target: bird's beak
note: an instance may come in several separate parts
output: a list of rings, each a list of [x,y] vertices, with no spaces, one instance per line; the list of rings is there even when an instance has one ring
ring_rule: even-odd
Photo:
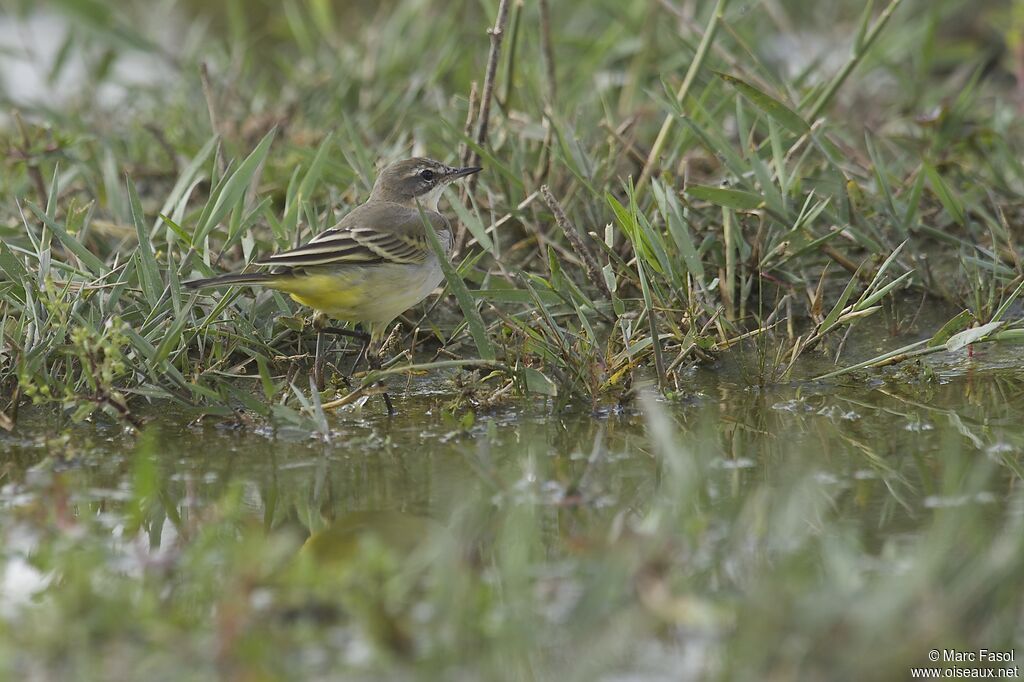
[[[473,166],[469,167],[453,168],[449,176],[452,180],[467,176],[472,175],[481,171],[483,167],[476,167]]]

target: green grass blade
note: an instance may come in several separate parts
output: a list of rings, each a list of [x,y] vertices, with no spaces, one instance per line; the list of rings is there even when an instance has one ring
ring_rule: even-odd
[[[46,225],[66,249],[72,253],[93,275],[100,275],[109,272],[109,268],[96,256],[92,253],[80,242],[75,238],[68,234],[64,227],[50,218],[41,210],[33,204],[26,204],[34,215]]]
[[[457,272],[448,259],[447,254],[441,244],[435,230],[426,217],[421,214],[422,219],[428,239],[431,248],[438,259],[448,284],[455,296],[464,314],[471,335],[482,359],[489,360],[496,360],[496,354],[491,344],[482,318],[473,297]]]
[[[145,220],[136,187],[130,178],[126,178],[126,185],[129,196],[130,208],[138,240],[141,267],[140,276],[140,283],[146,298],[151,306],[155,306],[164,288],[162,279],[157,264],[148,226]]]
[[[954,193],[935,168],[927,163],[923,163],[924,172],[933,191],[945,209],[956,222],[962,225],[965,223],[966,213],[962,202]]]
[[[810,131],[810,126],[801,116],[777,99],[756,88],[738,77],[717,71],[713,71],[717,76],[734,87],[744,96],[767,115],[780,123],[791,132],[797,135],[802,135]]]
[[[686,188],[686,194],[696,199],[708,201],[718,206],[740,210],[754,210],[764,206],[764,201],[761,196],[748,191],[699,185],[691,185]]]
[[[267,156],[271,144],[276,134],[276,128],[267,133],[251,154],[247,157],[220,187],[216,197],[211,197],[211,203],[212,207],[201,224],[197,225],[192,240],[192,245],[197,249],[213,229],[227,214],[241,202],[256,173],[261,167]]]

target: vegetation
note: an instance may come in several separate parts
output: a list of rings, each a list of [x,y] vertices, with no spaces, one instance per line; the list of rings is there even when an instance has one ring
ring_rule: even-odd
[[[3,45],[13,55],[41,52],[46,95],[26,101],[6,82],[0,203],[0,426],[15,437],[36,430],[57,461],[84,456],[67,437],[117,423],[132,491],[114,506],[128,536],[157,537],[168,521],[182,539],[169,576],[146,564],[140,577],[109,570],[125,547],[106,545],[100,502],[82,501],[85,543],[52,532],[32,555],[36,568],[56,578],[48,604],[27,616],[21,645],[47,658],[38,669],[117,676],[92,646],[124,647],[131,674],[259,679],[299,669],[330,677],[340,667],[372,676],[413,659],[431,674],[464,674],[459,653],[484,645],[477,663],[490,676],[520,679],[581,678],[643,657],[635,643],[686,640],[703,651],[693,675],[863,678],[901,674],[936,644],[1011,647],[1020,630],[1019,432],[963,436],[986,417],[932,435],[932,457],[863,449],[890,495],[877,513],[783,464],[723,502],[721,461],[762,455],[758,439],[720,442],[715,419],[683,413],[697,368],[743,364],[746,386],[766,393],[892,379],[876,368],[905,364],[904,383],[931,391],[926,355],[966,359],[978,347],[1024,341],[1022,31],[1019,3],[946,0],[867,2],[639,0],[337,3],[325,0],[148,3],[93,0],[3,1],[11,27],[42,19],[51,43]],[[180,447],[166,430],[202,417],[271,433],[315,434],[327,453],[341,423],[384,409],[370,401],[383,378],[399,396],[421,378],[445,384],[443,400],[400,402],[400,420],[438,413],[455,440],[474,432],[497,449],[505,431],[480,422],[496,410],[544,403],[544,416],[624,414],[637,440],[621,445],[650,484],[617,491],[610,511],[594,502],[622,476],[558,461],[489,461],[484,448],[465,457],[479,478],[442,523],[404,517],[356,550],[340,513],[342,569],[296,546],[321,527],[319,497],[282,492],[258,475],[263,520],[252,517],[241,482],[210,492],[208,516],[191,522],[160,449]],[[461,233],[444,293],[409,312],[390,340],[384,369],[345,376],[358,348],[316,333],[309,313],[280,294],[244,289],[197,295],[179,286],[187,279],[230,271],[327,228],[367,195],[380,164],[413,154],[484,165],[474,185],[441,201]],[[891,522],[894,507],[920,511],[924,500],[974,499],[995,489],[1000,514],[969,504],[914,517],[912,539],[874,546],[866,528]],[[383,659],[364,665],[357,648],[326,662],[322,605],[342,611]],[[578,510],[579,537],[547,537],[545,513],[561,504]],[[1013,382],[983,402],[1012,424],[1021,387]],[[519,476],[564,483],[557,505],[548,505]],[[562,589],[584,595],[562,616],[538,617]],[[74,647],[60,655],[56,625],[80,618]],[[141,653],[168,645],[203,652],[195,661]],[[326,387],[310,380],[318,346],[332,367]],[[569,458],[605,436],[590,432],[559,452]],[[121,612],[150,625],[133,644]],[[794,445],[793,462],[814,462],[813,443]],[[979,465],[971,457],[999,443],[1010,446]],[[261,623],[260,595],[272,595],[272,617]],[[37,509],[43,526],[68,520]],[[855,509],[859,526],[847,527],[840,512]],[[862,450],[837,434],[829,447]],[[21,527],[0,521],[0,539]],[[0,660],[18,652],[0,643]]]
[[[1004,62],[987,53],[950,65],[945,32],[959,3],[929,3],[919,13],[894,1],[853,21],[842,6],[818,10],[852,31],[852,43],[836,69],[750,41],[761,20],[791,26],[788,14],[752,18],[722,2],[691,15],[685,7],[610,4],[551,18],[566,31],[544,46],[536,7],[514,4],[507,26],[485,143],[474,143],[475,124],[459,125],[482,96],[468,98],[486,52],[482,14],[418,3],[400,4],[374,19],[324,3],[299,4],[259,25],[229,2],[222,33],[194,21],[175,55],[130,29],[133,14],[70,1],[53,6],[90,21],[90,34],[68,31],[57,58],[79,51],[95,59],[80,98],[109,78],[118,60],[142,53],[173,73],[148,87],[132,86],[110,110],[66,99],[22,108],[8,127],[2,299],[7,350],[0,373],[10,417],[23,400],[63,402],[80,419],[98,407],[128,419],[134,402],[159,399],[216,409],[231,404],[266,415],[270,405],[302,410],[312,340],[305,315],[281,295],[192,296],[179,288],[182,279],[242,267],[249,259],[322,230],[365,195],[380,162],[419,151],[448,159],[477,154],[489,170],[473,193],[450,199],[467,238],[455,260],[466,285],[453,281],[428,316],[413,311],[394,349],[416,349],[417,358],[484,359],[499,391],[511,380],[517,393],[539,391],[594,404],[628,400],[631,376],[648,367],[666,391],[682,391],[680,370],[744,339],[762,338],[765,383],[790,378],[802,353],[834,347],[844,331],[900,296],[943,301],[966,311],[919,345],[937,347],[965,328],[983,326],[954,343],[1021,336],[1005,314],[1024,279],[1014,232],[1023,174],[1014,132],[1014,96],[999,79]],[[467,50],[436,47],[439,28]],[[69,56],[52,64],[52,80],[71,67]],[[874,93],[869,103],[848,95],[858,85]],[[577,40],[602,23],[597,41]]]

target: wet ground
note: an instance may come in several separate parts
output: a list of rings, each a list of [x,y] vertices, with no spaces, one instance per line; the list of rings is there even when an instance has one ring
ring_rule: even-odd
[[[939,509],[962,508],[994,521],[1016,513],[1010,501],[1020,484],[1024,436],[1024,348],[996,345],[930,356],[922,363],[851,375],[827,382],[796,381],[760,388],[757,348],[732,351],[705,367],[690,370],[688,394],[676,401],[657,400],[653,422],[639,400],[623,410],[574,406],[555,414],[546,400],[517,400],[469,417],[447,411],[452,389],[445,374],[390,382],[399,415],[389,419],[377,403],[331,415],[328,438],[291,426],[193,420],[172,410],[150,408],[146,431],[138,438],[111,421],[69,426],[51,413],[23,409],[14,433],[0,435],[0,604],[0,622],[14,623],[58,597],[64,565],[52,554],[65,536],[103,559],[92,569],[128,581],[191,555],[207,524],[222,533],[224,500],[237,499],[236,519],[261,538],[286,538],[294,552],[306,542],[317,556],[351,559],[363,551],[360,539],[371,536],[404,552],[429,538],[454,537],[466,562],[487,565],[489,548],[500,546],[510,510],[532,509],[540,555],[556,563],[622,551],[604,543],[626,523],[648,523],[678,460],[697,464],[703,523],[727,536],[756,496],[775,508],[809,485],[825,506],[804,507],[794,525],[852,530],[862,544],[865,558],[911,542]],[[876,352],[865,332],[844,357],[851,361]],[[823,358],[800,367],[809,376],[830,366]],[[905,341],[879,338],[891,347]],[[227,576],[206,576],[214,585]]]

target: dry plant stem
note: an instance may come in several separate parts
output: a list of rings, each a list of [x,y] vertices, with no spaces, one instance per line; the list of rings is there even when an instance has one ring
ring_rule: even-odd
[[[541,48],[546,77],[546,88],[545,103],[543,115],[546,125],[545,135],[542,145],[541,154],[535,175],[538,183],[546,179],[550,170],[551,154],[551,148],[553,143],[554,129],[551,114],[555,106],[557,91],[556,71],[550,25],[550,9],[548,0],[538,0],[540,17],[540,34]]]
[[[497,101],[503,110],[508,111],[511,106],[512,86],[514,79],[514,71],[516,64],[516,53],[519,36],[519,30],[523,7],[523,0],[514,0],[514,5],[511,11],[509,38],[509,43],[507,47],[507,56],[504,74],[503,92]]]
[[[471,139],[473,123],[477,115],[478,95],[478,86],[477,81],[472,81],[470,90],[467,116],[464,128],[464,135],[466,139]],[[456,232],[452,253],[453,257],[460,255],[465,241],[467,229],[464,223],[460,219]],[[459,156],[461,166],[469,166],[473,153],[469,144],[463,143]],[[468,183],[462,183],[459,190],[459,201],[465,205],[468,200]]]
[[[825,243],[822,247],[822,252],[850,273],[856,275],[861,279],[865,281],[870,281],[873,276],[873,272],[865,271],[861,272],[856,263],[851,260],[838,251],[833,247]]]
[[[550,24],[550,9],[548,0],[538,0],[540,16],[540,38],[546,76],[547,103],[550,108],[556,100],[557,90],[556,70]]]
[[[727,318],[731,321],[736,319],[735,308],[735,272],[736,268],[735,257],[735,242],[733,229],[733,215],[732,211],[722,208],[724,245],[726,265],[723,283],[727,301],[726,302]]]
[[[614,128],[606,121],[602,121],[600,125],[606,130],[614,141],[621,146],[624,152],[625,152],[642,166],[645,162],[645,158],[640,150],[634,142],[625,138],[625,133],[636,123],[636,117],[630,117],[621,123],[618,127]]]
[[[716,4],[709,22],[682,84],[676,94],[676,102],[680,104],[685,100],[706,58],[727,4],[729,0],[718,0]],[[665,119],[648,156],[645,166],[636,185],[636,191],[639,193],[649,179],[653,172],[676,117],[673,113],[668,113]]]
[[[841,339],[833,359],[833,364],[837,365],[847,342],[853,330],[853,324],[846,329],[846,330]]]
[[[478,81],[472,81],[469,95],[467,116],[464,127],[464,137],[471,140],[473,124],[476,119],[479,93],[478,90]],[[472,150],[468,144],[462,143],[460,151],[460,165],[464,166],[468,165],[472,154]],[[465,195],[464,184],[461,195]]]
[[[202,90],[206,101],[211,127],[214,134],[220,134],[220,129],[213,92],[209,77],[208,67],[206,62],[201,62],[199,67]]]
[[[495,25],[487,30],[490,38],[490,50],[488,58],[476,134],[476,144],[481,148],[487,143],[489,121],[494,94],[495,83],[501,47],[509,12],[509,0],[500,0]],[[467,192],[472,192],[475,187],[477,174],[469,177]],[[473,149],[469,165],[479,165],[479,154]]]
[[[370,387],[360,387],[339,399],[322,404],[321,407],[324,410],[334,409],[348,405],[356,401],[364,396],[376,392]]]
[[[494,234],[498,228],[515,217],[516,217],[518,212],[521,212],[531,204],[537,197],[540,192],[534,191],[518,204],[517,205],[514,212],[507,213],[495,222],[492,227],[488,229],[488,233]]]
[[[216,106],[215,99],[209,77],[208,67],[205,61],[200,63],[200,76],[203,94],[206,102],[212,131],[214,135],[221,136],[221,131]],[[223,173],[226,169],[226,163],[223,157],[220,146],[218,144],[216,155],[217,168]]]
[[[583,263],[588,277],[591,281],[604,295],[606,299],[611,300],[611,293],[596,260],[583,241],[576,227],[570,222],[561,206],[548,187],[548,185],[541,186],[541,193],[546,203],[553,213],[556,222],[562,230],[570,244]]]
[[[867,34],[862,43],[829,85],[825,92],[821,95],[806,118],[813,121],[817,119],[856,66],[861,60],[883,29],[902,0],[892,0],[881,14]]]

